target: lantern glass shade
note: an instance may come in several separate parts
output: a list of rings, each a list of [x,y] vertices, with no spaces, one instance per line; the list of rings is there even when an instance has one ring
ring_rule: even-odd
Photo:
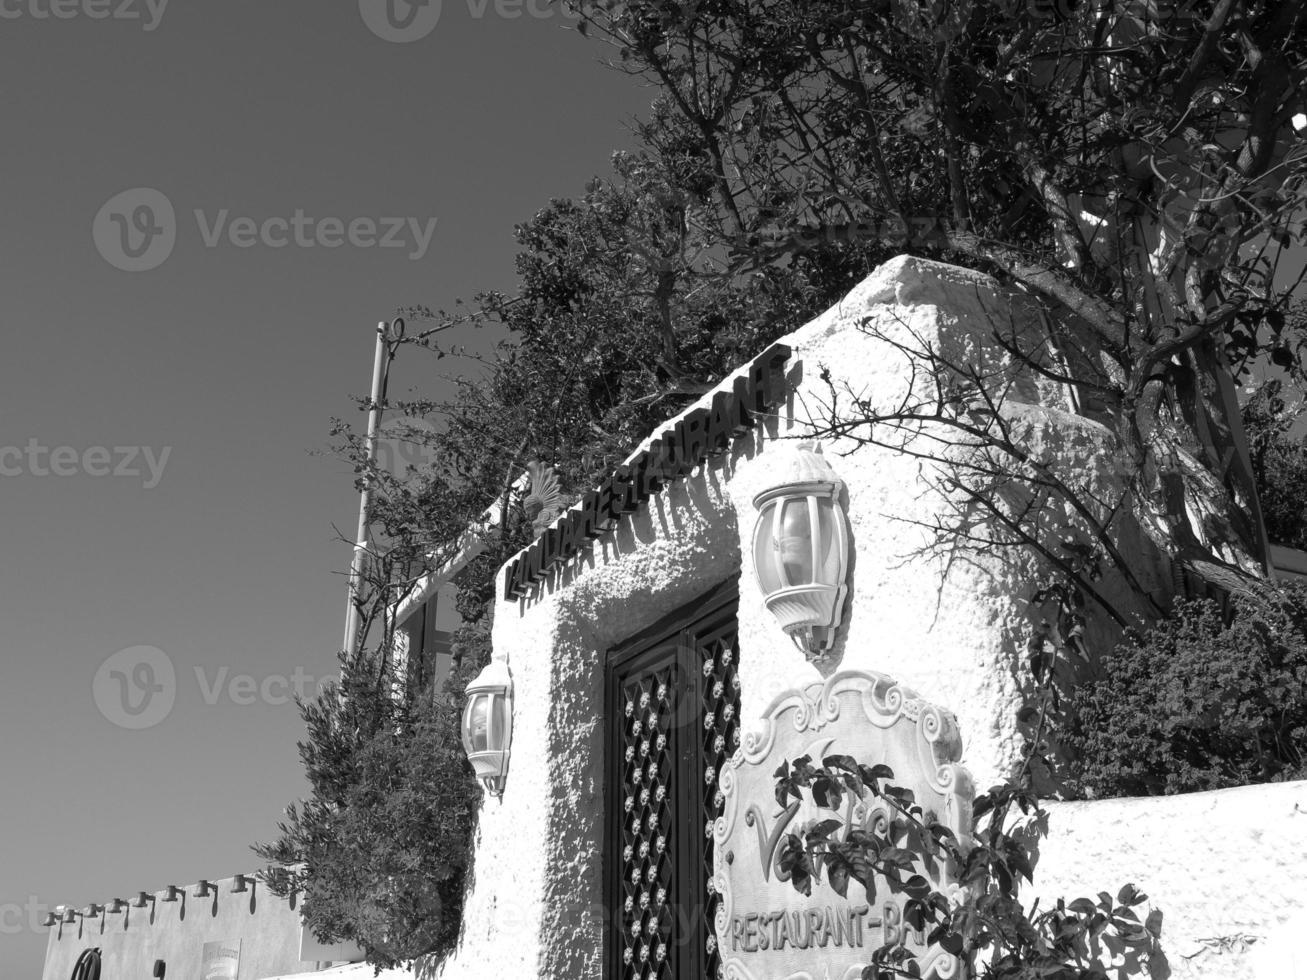
[[[477,695],[469,699],[467,732],[469,743],[466,747],[469,754],[487,751],[489,746],[490,708],[492,697],[488,695]]]
[[[508,703],[506,698],[493,692],[479,693],[469,698],[467,731],[468,741],[467,749],[469,754],[493,751],[505,744],[508,727]]]
[[[467,701],[463,715],[462,732],[464,747],[477,777],[489,792],[497,796],[502,794],[507,769],[512,735],[511,678],[503,662],[493,662],[467,687]]]
[[[848,539],[845,517],[838,497],[843,485],[820,454],[802,447],[794,464],[783,474],[785,481],[771,487],[754,498],[759,512],[754,534],[753,551],[755,572],[767,607],[776,616],[785,632],[809,655],[818,655],[831,648],[846,592],[845,576],[848,556]]]

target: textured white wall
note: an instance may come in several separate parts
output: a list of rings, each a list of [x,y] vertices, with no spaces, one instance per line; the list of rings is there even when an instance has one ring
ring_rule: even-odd
[[[1164,797],[1049,804],[1048,838],[1042,841],[1029,898],[1041,897],[1041,908],[1057,898],[1091,897],[1131,882],[1150,897],[1146,907],[1162,911],[1162,944],[1175,980],[1298,980],[1307,976],[1307,957],[1303,952],[1307,926],[1307,782],[1293,782]]]
[[[854,393],[888,405],[904,394],[909,374],[887,337],[928,342],[951,357],[1002,371],[1006,357],[992,340],[993,327],[1009,317],[990,280],[974,272],[905,257],[886,263],[835,307],[784,340],[792,347],[790,399],[776,418],[737,440],[731,451],[663,492],[594,544],[590,552],[554,573],[531,598],[498,603],[494,627],[494,656],[507,661],[515,683],[514,748],[504,797],[486,800],[480,824],[473,883],[460,947],[439,971],[448,980],[510,976],[573,980],[600,977],[603,934],[601,862],[603,770],[603,660],[606,650],[727,578],[740,575],[740,668],[745,725],[780,691],[810,683],[838,668],[864,668],[888,674],[956,714],[964,740],[964,760],[981,789],[1000,779],[1018,760],[1023,743],[1015,725],[1029,629],[1027,602],[1036,575],[1031,561],[1016,555],[948,562],[943,556],[917,553],[928,539],[910,520],[929,521],[941,507],[938,497],[923,492],[930,465],[900,453],[833,440],[823,446],[828,459],[846,483],[852,543],[851,594],[832,656],[817,668],[790,643],[763,607],[749,557],[754,495],[783,462],[830,394],[821,372]],[[1075,467],[1107,494],[1112,486],[1110,439],[1103,427],[1073,414],[1059,388],[1017,379],[1012,410],[1029,424],[1030,446],[1045,459]],[[1103,837],[1110,842],[1136,832],[1126,821]],[[1109,627],[1094,621],[1090,639],[1109,640]]]
[[[1122,884],[1132,883],[1149,896],[1140,918],[1153,908],[1162,911],[1162,942],[1173,980],[1307,980],[1307,897],[1303,884],[1307,868],[1307,780],[1169,797],[1044,804],[1049,813],[1048,836],[1039,843],[1034,885],[1023,888],[1022,901],[1045,909],[1058,898],[1095,897],[1100,890],[1115,893]],[[447,975],[488,980],[503,960],[488,944],[467,945]],[[373,975],[370,967],[352,967],[313,976],[363,979]],[[521,977],[535,976],[531,962],[523,961]],[[578,972],[573,976],[599,978],[598,972]],[[494,879],[502,888],[509,876],[496,874]],[[396,979],[409,976],[397,972],[384,975]]]

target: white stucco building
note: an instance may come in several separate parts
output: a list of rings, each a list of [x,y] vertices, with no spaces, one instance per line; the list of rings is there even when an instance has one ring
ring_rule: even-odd
[[[1023,743],[1015,718],[1029,677],[1024,655],[1032,624],[1028,604],[1037,576],[1033,560],[1018,554],[958,556],[932,548],[928,526],[940,515],[936,464],[915,455],[831,437],[819,448],[840,479],[850,543],[846,597],[832,647],[820,657],[805,657],[764,605],[752,551],[757,495],[795,464],[799,443],[836,394],[889,406],[913,398],[913,386],[932,382],[912,372],[903,351],[924,346],[1008,379],[1005,405],[1034,456],[1078,473],[1100,499],[1110,501],[1115,477],[1109,432],[1079,412],[1072,391],[1025,376],[994,338],[995,325],[1021,321],[991,280],[974,272],[905,257],[884,265],[839,303],[653,434],[628,460],[629,470],[556,522],[554,533],[502,571],[493,656],[512,673],[514,730],[503,798],[487,798],[478,833],[475,874],[459,949],[437,972],[449,980],[502,976],[550,978],[710,977],[719,962],[711,923],[718,899],[707,891],[716,770],[777,695],[850,669],[887,674],[956,716],[964,762],[981,790],[999,780],[1019,760]],[[1283,784],[1188,797],[1053,805],[1033,892],[1070,898],[1133,881],[1164,913],[1163,945],[1174,977],[1249,977],[1286,923],[1305,906],[1296,884],[1307,866],[1307,784]],[[708,442],[707,459],[664,485],[634,489],[651,454],[698,440]],[[643,698],[657,705],[659,685],[678,680],[692,707],[631,738],[627,702]],[[1163,595],[1170,570],[1127,528],[1120,542],[1143,582]],[[720,442],[725,397],[755,398],[761,384],[771,404]],[[1234,840],[1265,856],[1234,869],[1221,856]],[[647,942],[655,952],[661,939],[692,948],[679,957],[641,959]],[[664,808],[627,797],[661,785],[667,792]],[[1110,642],[1115,626],[1091,616],[1090,640]],[[658,903],[660,887],[678,915],[653,917],[642,902]],[[663,756],[643,754],[643,735],[667,741]],[[664,838],[666,863],[639,856]],[[638,746],[634,776],[623,751]],[[1125,596],[1109,578],[1104,594]]]

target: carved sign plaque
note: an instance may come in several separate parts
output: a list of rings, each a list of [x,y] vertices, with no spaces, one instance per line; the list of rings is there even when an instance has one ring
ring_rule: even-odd
[[[239,974],[241,951],[241,939],[232,941],[210,942],[203,945],[200,975],[201,980],[236,980]]]
[[[821,874],[807,897],[793,887],[779,860],[783,838],[831,817],[868,830],[883,830],[890,815],[885,804],[869,796],[865,802],[846,797],[839,813],[817,807],[808,796],[780,807],[775,798],[775,772],[784,762],[808,755],[816,766],[830,755],[847,755],[866,765],[887,764],[894,772],[892,784],[910,789],[924,811],[952,830],[964,847],[969,843],[973,789],[969,773],[958,764],[962,744],[952,714],[923,701],[885,676],[857,671],[836,672],[824,683],[782,694],[768,707],[760,729],[748,734],[741,749],[722,768],[723,813],[714,826],[714,886],[723,898],[714,923],[726,980],[858,980],[874,949],[898,940],[915,956],[923,978],[950,978],[962,975],[960,960],[908,927],[901,912],[908,896],[892,893],[884,879],[873,880],[875,896],[851,879],[842,898]],[[952,868],[917,869],[947,895],[956,887],[949,879]]]

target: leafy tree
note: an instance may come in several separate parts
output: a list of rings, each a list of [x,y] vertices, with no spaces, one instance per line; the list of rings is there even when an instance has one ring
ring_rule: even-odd
[[[1205,0],[1195,3],[1035,3],[958,0],[686,0],[595,0],[578,5],[587,31],[612,43],[619,68],[654,79],[663,91],[645,138],[677,162],[680,185],[714,201],[711,232],[739,273],[795,262],[815,244],[869,243],[951,261],[991,273],[1038,304],[1047,323],[1034,340],[1012,337],[1013,352],[1038,373],[1071,386],[1112,435],[1128,494],[1116,514],[1135,518],[1160,550],[1204,572],[1214,564],[1258,575],[1263,557],[1249,456],[1240,434],[1231,374],[1262,353],[1295,367],[1297,354],[1283,335],[1294,283],[1276,279],[1280,257],[1303,241],[1305,143],[1291,120],[1302,111],[1307,32],[1301,0]],[[847,434],[860,422],[871,441],[903,420],[881,406],[852,404],[824,429]],[[958,377],[940,391],[1002,401],[966,364],[940,364],[927,353],[925,368]],[[907,418],[957,419],[956,405],[943,398]],[[981,427],[975,441],[1004,455],[1008,434]],[[1194,488],[1215,503],[1195,520]],[[1023,461],[1007,455],[1006,469],[1024,480]]]
[[[1271,542],[1307,551],[1307,435],[1293,435],[1294,424],[1302,417],[1301,404],[1292,405],[1285,401],[1282,381],[1271,381],[1259,387],[1243,408],[1243,422],[1251,444],[1253,471],[1256,479],[1268,536]]]
[[[702,198],[672,182],[679,165],[674,153],[657,149],[614,154],[612,178],[591,180],[581,199],[555,201],[517,229],[519,289],[512,297],[492,292],[478,295],[470,311],[432,314],[438,330],[455,323],[492,324],[509,332],[483,376],[463,380],[457,398],[446,404],[416,403],[409,410],[436,411],[448,422],[437,452],[457,478],[498,493],[510,459],[515,477],[527,457],[537,457],[553,464],[572,493],[588,487],[619,462],[650,429],[706,391],[720,377],[840,297],[889,253],[869,254],[852,261],[830,249],[786,269],[760,269],[743,276],[735,274],[720,256],[720,242],[710,234],[710,208]],[[444,356],[433,336],[420,342]]]

